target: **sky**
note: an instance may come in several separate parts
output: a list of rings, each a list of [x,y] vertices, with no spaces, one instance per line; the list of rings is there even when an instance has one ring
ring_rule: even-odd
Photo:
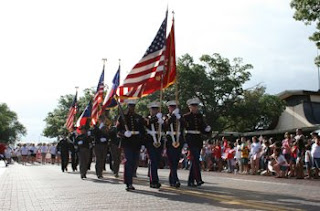
[[[56,107],[60,95],[75,94],[75,87],[79,86],[80,96],[85,88],[96,87],[103,65],[102,58],[107,58],[105,74],[105,83],[110,84],[121,59],[122,79],[140,59],[152,41],[164,18],[167,5],[169,9],[168,30],[171,25],[171,10],[175,11],[176,57],[189,53],[197,61],[200,55],[218,53],[227,58],[242,57],[244,62],[253,65],[251,80],[245,84],[245,89],[259,84],[266,86],[268,94],[276,94],[285,90],[303,89],[308,90],[318,90],[317,69],[314,63],[314,58],[317,54],[316,45],[307,38],[315,31],[315,26],[307,26],[293,19],[294,10],[290,9],[290,0],[183,0],[135,0],[119,0],[115,1],[95,0],[57,0],[53,1],[35,0],[13,0],[9,1],[0,1],[0,103],[5,103],[18,114],[19,121],[27,128],[28,134],[21,140],[25,142],[36,142],[49,140],[41,135],[45,125],[44,118]]]

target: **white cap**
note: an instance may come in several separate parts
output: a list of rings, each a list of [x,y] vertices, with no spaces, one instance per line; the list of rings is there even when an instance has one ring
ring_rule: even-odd
[[[146,106],[149,108],[160,108],[160,102],[157,102],[155,101],[150,103]]]
[[[177,106],[177,102],[174,100],[170,101],[169,101],[165,104],[168,106]]]
[[[126,99],[125,102],[127,105],[136,105],[137,101],[138,100],[132,99]]]
[[[193,105],[191,104],[199,105],[200,104],[200,100],[197,98],[193,98],[188,100],[187,101],[187,105]]]

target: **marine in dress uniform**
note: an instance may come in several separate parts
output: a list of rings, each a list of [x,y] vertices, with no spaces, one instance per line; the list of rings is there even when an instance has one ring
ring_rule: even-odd
[[[75,144],[75,140],[77,135],[76,128],[73,128],[73,130],[69,135],[70,147],[71,157],[72,167],[73,171],[77,171],[77,167],[79,162],[78,153],[78,149],[76,145]]]
[[[103,176],[104,175],[102,175],[105,164],[108,148],[109,135],[108,134],[108,127],[105,122],[105,117],[100,115],[98,125],[95,125],[94,130],[93,132],[95,137],[95,141],[94,150],[96,158],[96,163],[95,168],[97,177],[102,180]]]
[[[159,183],[158,170],[163,148],[163,140],[162,138],[164,133],[163,126],[164,121],[163,121],[162,117],[162,113],[159,112],[160,104],[159,102],[153,102],[148,105],[148,107],[150,110],[150,114],[149,116],[145,118],[145,125],[147,129],[146,144],[147,149],[149,157],[149,173],[150,187],[153,188],[160,188],[161,184]]]
[[[180,158],[181,154],[182,147],[184,143],[183,138],[183,132],[184,128],[183,125],[183,121],[181,117],[179,109],[178,110],[176,101],[169,101],[165,104],[169,107],[168,108],[169,113],[165,116],[165,120],[164,124],[166,132],[166,149],[170,169],[169,180],[170,186],[176,187],[180,187],[180,182],[178,178],[177,171]]]
[[[78,148],[79,153],[80,167],[80,171],[81,179],[82,179],[86,178],[86,174],[88,169],[89,158],[90,154],[90,150],[92,143],[91,144],[91,139],[88,135],[88,132],[84,125],[81,128],[81,134],[76,137],[76,141],[75,143]]]
[[[119,169],[121,161],[121,150],[120,146],[121,138],[117,136],[117,128],[113,126],[110,128],[109,135],[110,137],[109,142],[110,150],[112,158],[113,163],[112,166],[112,170],[116,178],[119,177],[118,172],[119,174]]]
[[[61,140],[59,142],[57,146],[57,151],[60,152],[61,160],[61,166],[62,172],[67,171],[67,167],[69,162],[69,157],[70,143],[67,138],[63,136]]]
[[[124,152],[126,161],[124,168],[124,182],[126,185],[126,191],[135,190],[132,184],[132,179],[136,163],[139,158],[140,147],[144,137],[145,133],[144,125],[144,121],[141,115],[135,113],[135,109],[136,101],[134,100],[127,100],[126,102],[128,106],[128,111],[124,115],[124,119],[120,116],[117,122],[118,135],[122,138],[122,145]]]
[[[206,124],[204,120],[203,115],[199,112],[198,108],[200,101],[198,98],[188,99],[187,103],[189,107],[190,112],[183,115],[186,135],[185,134],[186,141],[189,147],[191,164],[188,181],[188,186],[194,187],[195,186],[201,186],[204,182],[202,181],[200,169],[200,164],[199,160],[200,156],[200,152],[203,145],[203,142],[201,134],[209,133],[211,131],[211,127]],[[196,184],[193,182],[196,181]]]

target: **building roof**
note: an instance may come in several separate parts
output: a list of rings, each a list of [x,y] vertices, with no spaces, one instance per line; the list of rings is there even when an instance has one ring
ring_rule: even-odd
[[[281,99],[284,100],[292,96],[301,95],[319,95],[320,97],[320,91],[316,91],[304,90],[286,90],[276,95]]]

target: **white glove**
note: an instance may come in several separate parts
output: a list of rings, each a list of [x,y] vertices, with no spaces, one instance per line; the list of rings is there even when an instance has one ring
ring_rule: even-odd
[[[100,123],[99,128],[100,129],[102,129],[104,127],[104,123]]]
[[[205,132],[210,132],[211,128],[209,125],[205,128]]]
[[[175,115],[178,120],[181,118],[181,115],[178,113],[176,114]]]
[[[132,136],[131,131],[125,131],[124,136],[128,138]]]
[[[91,131],[88,131],[87,134],[89,136],[91,136]]]
[[[159,124],[163,124],[164,122],[164,120],[160,118],[158,118],[158,122]]]
[[[179,108],[176,108],[172,113],[175,115],[179,114]]]
[[[160,112],[156,114],[156,117],[159,119],[163,118],[162,117],[162,112],[161,114]]]

